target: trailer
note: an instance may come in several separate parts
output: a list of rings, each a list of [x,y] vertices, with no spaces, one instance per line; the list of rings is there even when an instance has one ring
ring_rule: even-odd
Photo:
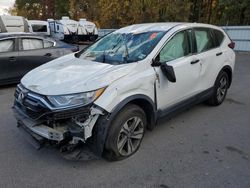
[[[61,20],[60,19],[60,23],[63,25],[64,35],[64,41],[69,42],[73,42],[77,43],[79,41],[78,39],[78,35],[77,30],[78,32],[79,23],[77,21],[73,20],[66,16],[63,16]]]
[[[84,41],[95,41],[98,37],[98,31],[96,26],[93,22],[87,21],[87,20],[83,18],[78,21],[73,20],[68,17],[64,16],[60,21],[62,23],[64,31],[64,41],[68,42],[72,42],[77,43]]]
[[[80,42],[81,41],[95,41],[98,37],[98,31],[96,25],[92,22],[88,21],[84,18],[81,18],[79,21],[79,26],[78,33]]]
[[[21,16],[17,16],[1,15],[0,18],[0,33],[7,32],[29,32],[29,29],[28,22],[25,18]]]

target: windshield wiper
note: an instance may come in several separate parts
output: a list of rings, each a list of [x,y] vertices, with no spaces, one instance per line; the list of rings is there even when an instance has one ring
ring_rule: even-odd
[[[128,62],[129,54],[127,43],[126,34],[123,34],[123,41],[125,48],[125,52],[124,61],[127,63]]]

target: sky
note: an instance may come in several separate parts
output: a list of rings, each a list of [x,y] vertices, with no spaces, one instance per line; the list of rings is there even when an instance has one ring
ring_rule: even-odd
[[[7,9],[11,7],[12,5],[13,7],[13,5],[15,1],[16,0],[0,0],[0,15],[5,14],[7,13],[3,10],[6,9]]]

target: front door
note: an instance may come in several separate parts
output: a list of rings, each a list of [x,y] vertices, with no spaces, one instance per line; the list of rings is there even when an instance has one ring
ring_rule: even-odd
[[[156,72],[158,75],[158,81],[156,87],[157,99],[157,103],[158,109],[163,110],[196,94],[199,92],[198,84],[199,82],[199,77],[201,69],[201,65],[199,61],[193,53],[193,43],[192,30],[185,30],[177,33],[167,42],[160,52],[158,58],[159,56],[160,63],[166,63],[172,66],[174,70],[176,78],[176,82],[170,82],[163,73],[160,67],[155,67]]]

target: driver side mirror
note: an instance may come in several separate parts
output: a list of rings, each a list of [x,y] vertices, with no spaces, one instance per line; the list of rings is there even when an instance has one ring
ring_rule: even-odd
[[[166,63],[161,63],[160,61],[160,57],[158,54],[156,58],[152,60],[152,66],[155,67],[159,66],[161,69],[161,70],[166,77],[170,82],[176,82],[176,78],[175,73],[173,67],[169,65]]]

